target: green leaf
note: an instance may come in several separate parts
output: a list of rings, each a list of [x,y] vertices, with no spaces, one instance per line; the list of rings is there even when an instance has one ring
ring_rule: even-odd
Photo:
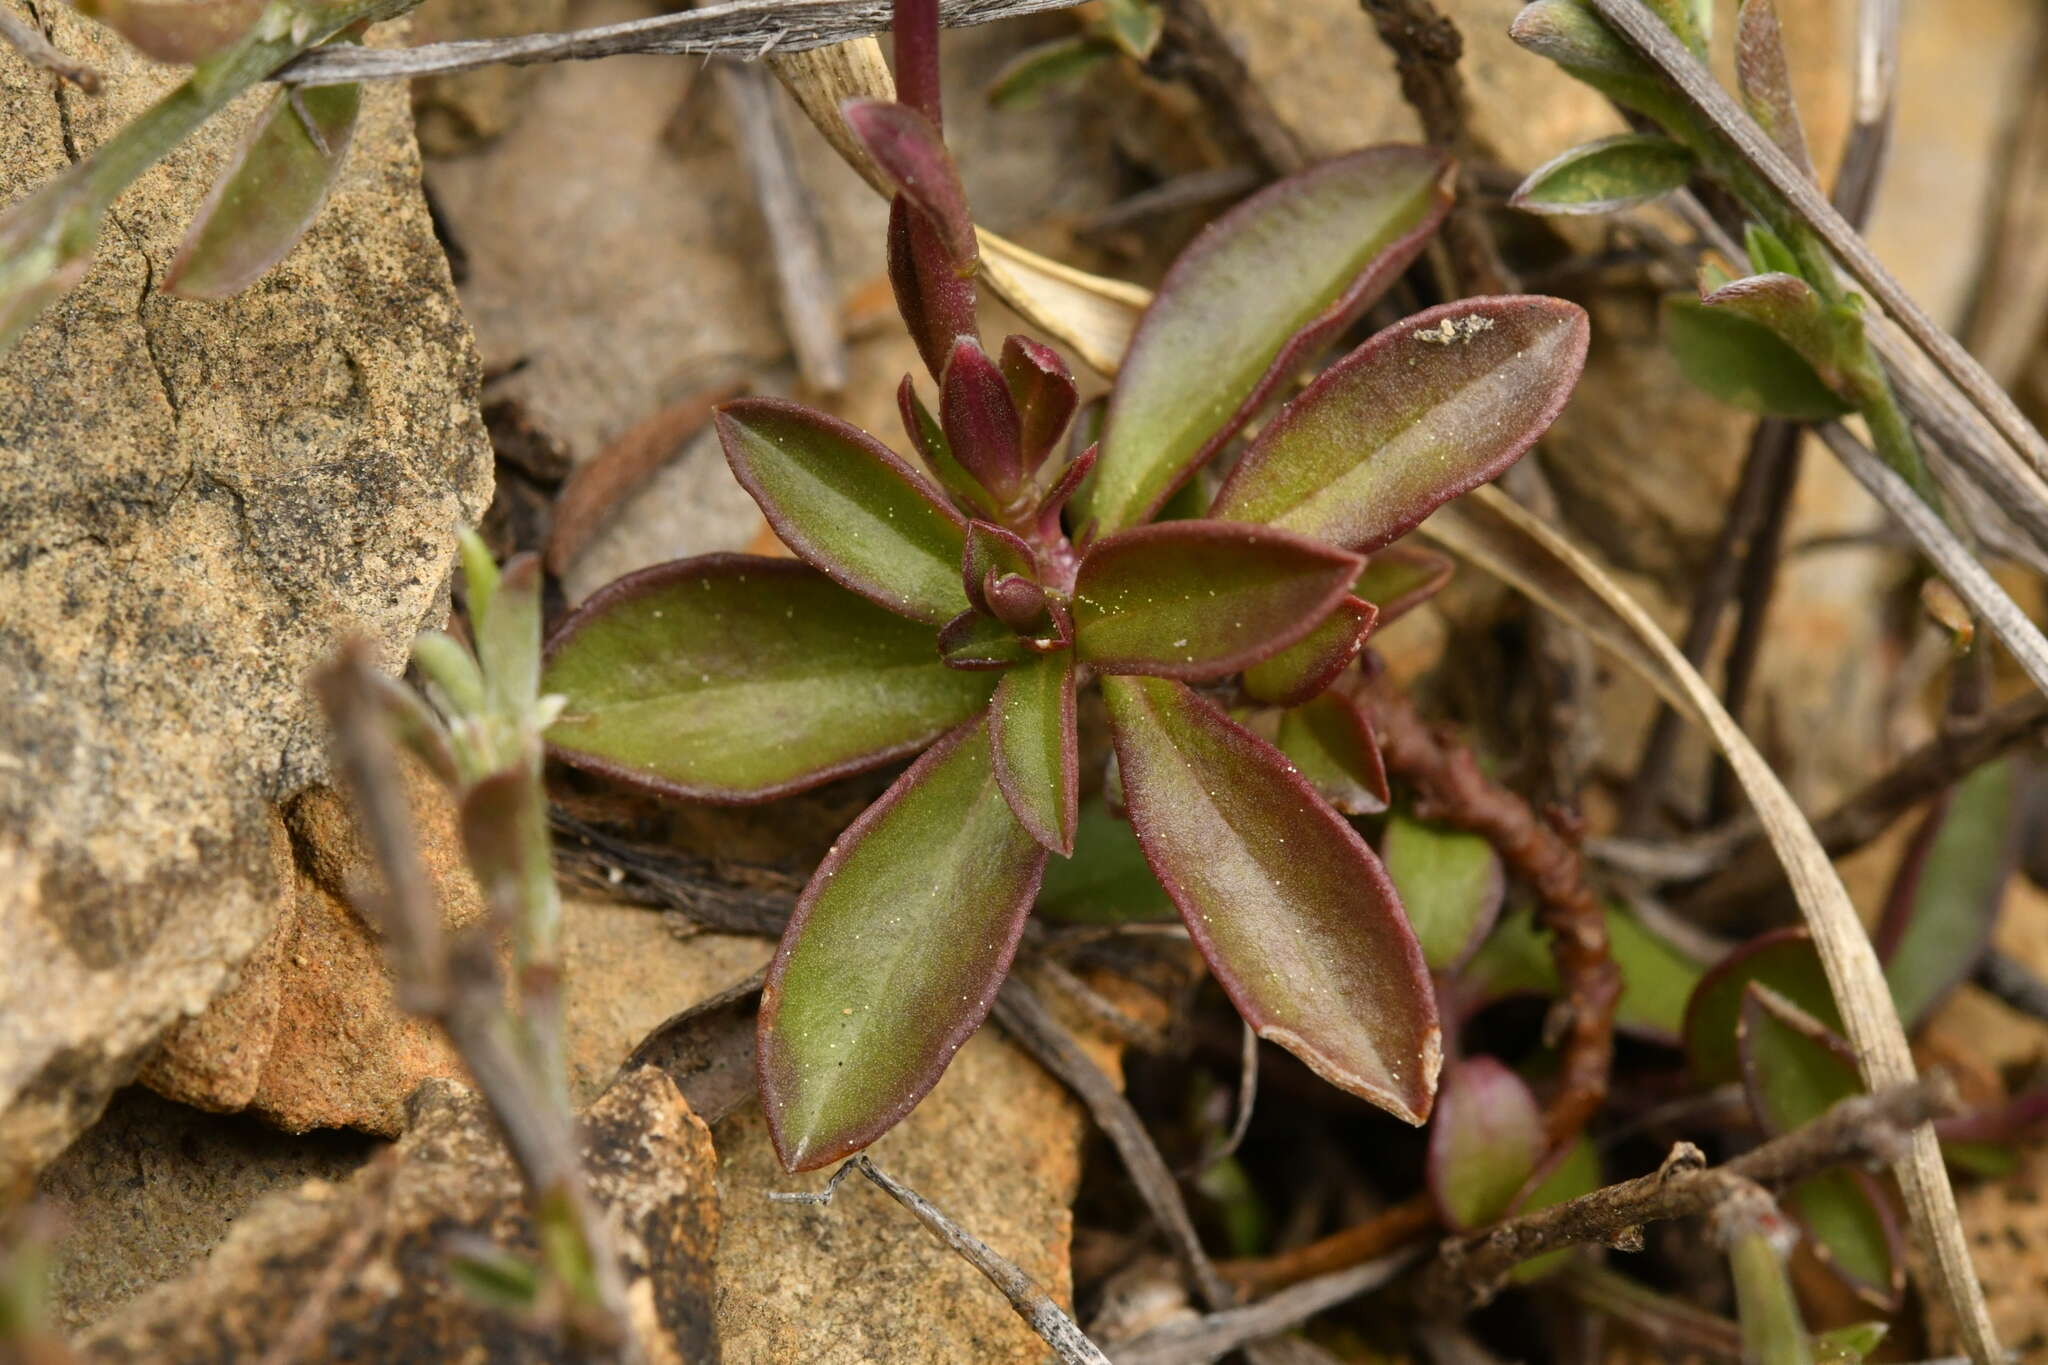
[[[1778,17],[1772,0],[1741,0],[1736,21],[1735,67],[1739,91],[1748,113],[1799,168],[1811,177],[1813,170],[1789,74]]]
[[[1011,627],[989,615],[970,609],[949,622],[938,633],[937,641],[939,656],[950,668],[973,671],[1000,670],[1031,658],[1033,653]]]
[[[165,292],[185,298],[219,299],[238,293],[282,260],[316,218],[345,158],[361,103],[361,86],[349,84],[279,91],[251,129],[198,210],[163,283]]]
[[[1745,251],[1754,275],[1781,274],[1803,277],[1798,258],[1777,234],[1762,224],[1752,221],[1745,225],[1744,234]],[[1720,288],[1731,281],[1723,279],[1710,288]]]
[[[1356,597],[1346,597],[1330,615],[1297,642],[1246,669],[1242,679],[1243,691],[1252,699],[1272,705],[1291,706],[1302,704],[1326,690],[1359,654],[1377,619],[1377,607]]]
[[[1138,327],[1110,400],[1098,466],[1076,502],[1076,525],[1106,535],[1141,523],[1326,341],[1355,319],[1417,255],[1448,207],[1450,164],[1443,155],[1420,147],[1375,147],[1319,164],[1256,193],[1211,224],[1177,259]]]
[[[1822,421],[1845,415],[1851,409],[1788,344],[1769,329],[1726,308],[1711,307],[1694,297],[1679,294],[1666,297],[1662,315],[1664,338],[1685,378],[1715,397],[1747,411],[1795,420]]]
[[[1382,331],[1335,364],[1267,424],[1219,490],[1210,515],[1219,519],[1263,523],[1355,550],[1377,550],[1414,527],[1443,502],[1499,475],[1529,448],[1562,409],[1583,365],[1589,334],[1587,315],[1575,305],[1538,296],[1465,300],[1426,311]]]
[[[476,650],[489,714],[507,720],[529,716],[538,697],[541,668],[541,631],[540,564],[537,556],[527,552],[508,562],[476,622]]]
[[[721,406],[715,423],[730,466],[786,545],[836,581],[893,612],[934,625],[944,624],[968,606],[960,579],[965,524],[912,467],[867,434],[830,416],[779,399],[744,399]]]
[[[1094,544],[1077,570],[1073,603],[1076,647],[1082,660],[1103,673],[1140,673],[1193,680],[1221,677],[1264,659],[1302,639],[1346,598],[1363,564],[1358,557],[1295,534],[1204,521],[1186,521],[1137,528]]]
[[[1149,58],[1159,42],[1164,26],[1164,15],[1158,5],[1150,0],[1104,0],[1103,27],[1119,48],[1132,58],[1141,62]]]
[[[88,195],[76,168],[0,213],[0,357],[4,355],[50,304],[76,286],[88,272],[100,231],[101,212]]]
[[[1910,1028],[1922,1020],[1971,972],[1989,944],[2017,852],[2016,767],[2010,758],[1983,765],[1957,785],[1951,798],[1930,812],[1909,844],[1874,938],[1897,1009]]]
[[[78,0],[77,10],[111,27],[146,56],[163,63],[180,65],[196,63],[225,47],[250,29],[265,7],[266,0],[116,0]]]
[[[1730,1243],[1728,1253],[1743,1341],[1743,1359],[1761,1365],[1811,1365],[1812,1359],[1805,1326],[1781,1254],[1770,1233],[1758,1228],[1739,1232]]]
[[[1492,1057],[1472,1056],[1452,1064],[1446,1070],[1430,1126],[1426,1167],[1428,1189],[1447,1228],[1464,1231],[1490,1224],[1505,1215],[1544,1155],[1545,1139],[1541,1109],[1525,1081]]]
[[[1497,918],[1505,891],[1504,870],[1491,844],[1483,837],[1424,823],[1398,812],[1390,816],[1382,841],[1382,857],[1431,969],[1441,972],[1452,971],[1476,950]]]
[[[1627,133],[1606,137],[1562,153],[1528,175],[1508,201],[1512,207],[1535,213],[1557,215],[1602,214],[1646,203],[1685,186],[1696,168],[1696,158],[1686,146],[1660,135]]]
[[[1280,713],[1275,744],[1323,798],[1337,810],[1350,815],[1372,815],[1386,809],[1390,797],[1382,755],[1365,714],[1349,696],[1334,688]]]
[[[1320,799],[1283,756],[1176,681],[1109,676],[1103,682],[1127,805],[1147,860],[1173,900],[1218,981],[1257,1034],[1293,1052],[1325,1079],[1413,1124],[1428,1118],[1442,1055],[1434,995],[1424,960],[1384,870],[1354,829]]]
[[[1390,624],[1434,596],[1450,579],[1454,566],[1448,557],[1403,541],[1374,552],[1353,590],[1355,595],[1378,606],[1376,629]]]
[[[1686,1004],[1704,975],[1700,966],[1656,934],[1624,906],[1610,901],[1604,905],[1610,952],[1622,978],[1622,991],[1616,1006],[1616,1025],[1632,1034],[1661,1043],[1676,1044],[1683,1035]],[[1514,995],[1555,995],[1558,986],[1547,939],[1527,914],[1505,917],[1458,974],[1461,985],[1481,1004]],[[1731,1041],[1735,1020],[1728,1018]]]
[[[1004,672],[991,700],[988,715],[996,778],[1018,821],[1044,847],[1067,858],[1073,854],[1079,804],[1075,661],[1072,649],[1035,657]]]
[[[1814,1335],[1812,1343],[1816,1365],[1859,1365],[1882,1344],[1889,1331],[1889,1324],[1881,1321],[1868,1321],[1830,1330]]]
[[[983,708],[994,680],[938,664],[929,630],[868,604],[802,565],[787,560],[717,555],[657,566],[610,584],[574,611],[550,642],[542,689],[565,698],[565,710],[547,735],[559,758],[684,798],[729,801],[766,800],[906,756]]]
[[[1535,924],[1532,913],[1514,913],[1501,918],[1457,976],[1460,986],[1479,1005],[1514,996],[1556,994],[1557,979],[1547,940]]]
[[[1741,1069],[1737,1038],[1745,992],[1752,983],[1761,984],[1838,1033],[1842,1026],[1821,962],[1806,929],[1790,928],[1768,932],[1738,947],[1703,973],[1687,1004],[1682,1028],[1693,1080],[1703,1087],[1740,1080]]]
[[[1802,358],[1820,381],[1845,402],[1854,404],[1860,392],[1868,391],[1862,316],[1853,305],[1829,306],[1805,280],[1789,273],[1770,273],[1733,280],[1703,295],[1700,302],[1708,307],[1736,313],[1768,329]]]
[[[791,1172],[817,1168],[857,1151],[898,1123],[935,1084],[952,1056],[984,1019],[1008,968],[1045,867],[1046,853],[1016,821],[996,781],[986,724],[978,719],[937,743],[844,833],[808,883],[766,976],[760,1013],[759,1068],[764,1107],[776,1151]]]
[[[1903,1300],[1906,1251],[1898,1221],[1881,1182],[1859,1169],[1836,1169],[1808,1179],[1781,1197],[1782,1205],[1806,1231],[1818,1259],[1838,1274],[1865,1303],[1882,1312],[1896,1312]]]
[[[1049,41],[1023,50],[1001,68],[989,86],[986,97],[992,108],[1008,111],[1033,107],[1052,91],[1079,79],[1085,72],[1116,56],[1119,48],[1111,41],[1087,33]]]
[[[974,274],[979,262],[978,244],[965,190],[938,129],[925,116],[909,106],[892,100],[850,99],[840,110],[855,138],[892,183],[894,189],[918,211],[935,230],[957,275]]]
[[[488,1307],[505,1312],[529,1312],[540,1304],[541,1276],[538,1266],[508,1249],[466,1240],[461,1249],[450,1252],[444,1261],[450,1277],[461,1290]]]
[[[1537,0],[1524,6],[1510,26],[1510,38],[1529,51],[1548,58],[1582,82],[1628,108],[1647,115],[1670,130],[1692,126],[1687,106],[1659,70],[1578,0]]]
[[[1081,802],[1073,857],[1049,862],[1037,904],[1038,913],[1059,920],[1080,923],[1152,922],[1174,918],[1174,907],[1148,866],[1129,821],[1116,815],[1099,795]]]

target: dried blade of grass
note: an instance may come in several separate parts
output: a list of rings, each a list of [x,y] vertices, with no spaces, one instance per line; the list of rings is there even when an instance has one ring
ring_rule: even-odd
[[[1299,1325],[1316,1314],[1387,1284],[1421,1256],[1422,1248],[1411,1248],[1287,1288],[1253,1305],[1216,1312],[1194,1320],[1163,1325],[1113,1350],[1114,1365],[1198,1365]]]
[[[977,229],[981,257],[980,278],[1026,319],[1071,349],[1082,361],[1105,376],[1115,375],[1138,319],[1152,296],[1144,288],[1078,270],[1030,251],[987,229]],[[877,40],[865,37],[827,47],[771,56],[771,66],[827,140],[879,193],[890,194],[889,184],[850,135],[839,109],[850,98],[894,100],[895,86]]]
[[[1784,867],[1817,946],[1866,1083],[1874,1091],[1909,1083],[1915,1075],[1911,1054],[1875,952],[1833,866],[1789,793],[1707,685],[1635,601],[1574,546],[1491,488],[1483,487],[1439,510],[1422,528],[1432,539],[1518,588],[1580,629],[1651,683],[1671,704],[1705,725],[1740,780]],[[1914,1230],[1930,1264],[1936,1289],[1955,1314],[1976,1358],[1987,1363],[1999,1355],[1934,1132],[1922,1126],[1895,1167]]]

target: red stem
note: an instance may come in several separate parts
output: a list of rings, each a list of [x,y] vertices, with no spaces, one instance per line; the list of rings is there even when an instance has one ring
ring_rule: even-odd
[[[892,34],[896,61],[896,78],[899,101],[925,116],[935,128],[941,127],[941,94],[939,64],[939,0],[895,0]]]

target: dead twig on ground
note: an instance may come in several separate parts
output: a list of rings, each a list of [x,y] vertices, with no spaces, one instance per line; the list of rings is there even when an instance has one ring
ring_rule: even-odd
[[[1218,1263],[1218,1270],[1229,1280],[1251,1293],[1269,1292],[1379,1258],[1420,1238],[1439,1225],[1435,1204],[1425,1191],[1384,1210],[1372,1218],[1305,1245],[1267,1257]]]
[[[1114,1349],[1114,1365],[1198,1365],[1300,1325],[1316,1314],[1385,1285],[1416,1261],[1418,1253],[1411,1249],[1295,1285],[1253,1305],[1215,1312],[1197,1319],[1164,1325]]]
[[[1639,1249],[1643,1223],[1710,1213],[1733,1197],[1752,1198],[1748,1191],[1784,1187],[1825,1169],[1846,1164],[1887,1164],[1900,1158],[1914,1128],[1957,1110],[1954,1083],[1938,1073],[1879,1093],[1845,1099],[1808,1124],[1717,1167],[1710,1167],[1692,1144],[1680,1143],[1658,1171],[1445,1242],[1421,1283],[1422,1300],[1452,1312],[1463,1312],[1492,1298],[1516,1264],[1574,1244]]]
[[[102,87],[102,79],[96,70],[65,56],[34,23],[24,20],[7,10],[0,10],[0,40],[13,48],[32,65],[50,72],[59,79],[69,83],[88,94],[98,94]]]

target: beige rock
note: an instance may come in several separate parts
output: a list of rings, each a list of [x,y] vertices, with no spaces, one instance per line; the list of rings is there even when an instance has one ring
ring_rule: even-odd
[[[316,1180],[257,1205],[192,1277],[153,1290],[74,1343],[86,1361],[193,1362],[258,1358],[308,1314],[311,1331],[298,1358],[401,1362],[422,1360],[567,1361],[584,1359],[543,1329],[476,1303],[446,1271],[446,1234],[458,1228],[531,1257],[535,1246],[522,1187],[482,1102],[449,1081],[423,1086],[393,1162],[375,1162],[343,1184]],[[643,1068],[620,1082],[585,1114],[586,1167],[594,1197],[606,1210],[627,1275],[635,1325],[656,1365],[715,1361],[713,1263],[720,1232],[711,1138],[664,1074]],[[330,1274],[333,1261],[346,1252],[360,1258],[352,1273]]]
[[[242,297],[218,303],[176,301],[154,292],[196,204],[256,108],[244,100],[145,175],[115,209],[84,285],[52,308],[0,365],[0,944],[0,1187],[50,1156],[87,1123],[169,1023],[208,1004],[273,927],[286,879],[270,807],[320,775],[323,748],[302,675],[345,634],[367,635],[390,666],[442,600],[455,527],[480,513],[491,479],[474,393],[478,367],[416,186],[416,159],[401,90],[373,89],[338,189],[304,245]],[[100,142],[177,80],[65,6],[40,6],[61,48],[105,73],[107,92],[88,100],[0,50],[0,197],[12,199]]]
[[[412,82],[412,100],[420,147],[426,156],[456,155],[504,133],[520,115],[525,94],[538,72],[530,67],[499,65],[461,73],[421,78]],[[416,12],[412,23],[414,43],[506,37],[561,30],[565,27],[567,0],[441,0]]]

